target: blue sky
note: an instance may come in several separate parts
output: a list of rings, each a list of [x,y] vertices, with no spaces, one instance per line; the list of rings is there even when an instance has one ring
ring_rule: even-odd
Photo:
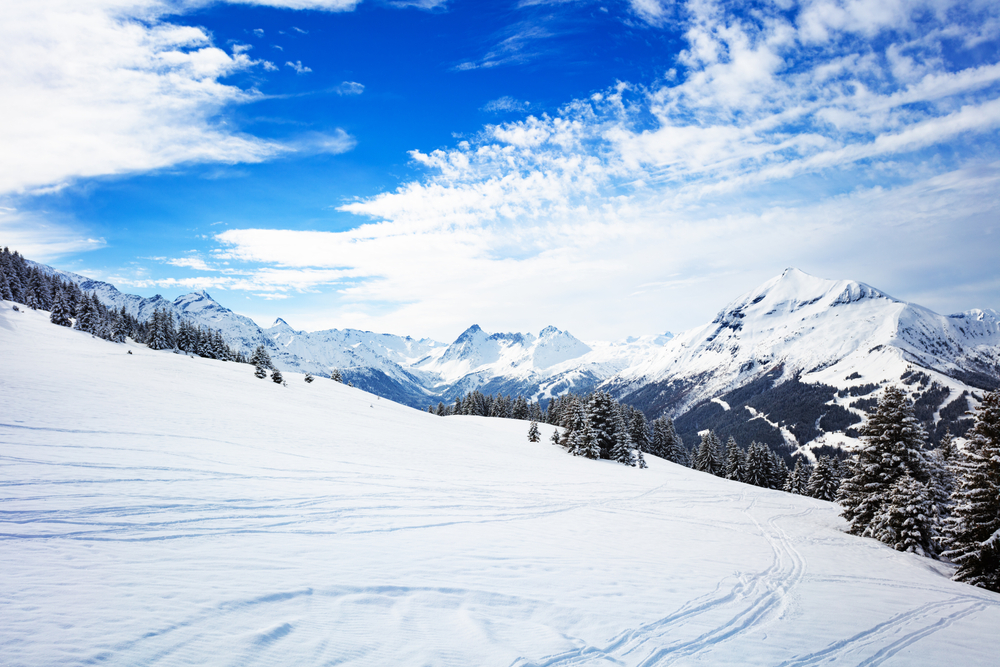
[[[298,328],[353,327],[450,340],[474,321],[488,330],[535,330],[552,323],[583,338],[613,338],[688,328],[709,319],[726,302],[791,265],[824,277],[857,279],[944,313],[975,307],[1000,308],[1000,245],[995,232],[1000,216],[1000,9],[992,2],[825,0],[730,3],[647,0],[478,2],[447,1],[257,0],[249,2],[130,0],[40,0],[15,6],[1,28],[0,89],[8,103],[1,109],[0,242],[41,261],[113,282],[126,292],[171,297],[205,287],[222,303],[267,325],[279,315]]]

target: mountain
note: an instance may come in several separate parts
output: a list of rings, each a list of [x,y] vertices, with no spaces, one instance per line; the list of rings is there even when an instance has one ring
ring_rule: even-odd
[[[990,665],[1000,652],[1000,595],[949,580],[953,566],[847,534],[836,504],[720,479],[649,456],[646,470],[571,456],[547,442],[553,427],[542,425],[542,443],[528,442],[526,421],[432,416],[341,384],[288,377],[287,387],[256,379],[245,366],[154,351],[133,343],[113,344],[49,322],[46,312],[0,306],[0,451],[3,455],[3,509],[0,518],[3,665],[345,665],[468,665],[502,667],[537,665]]]
[[[975,400],[975,391],[1000,387],[1000,316],[994,311],[977,310],[945,317],[917,305],[900,301],[869,285],[849,280],[824,280],[791,268],[724,307],[713,321],[681,334],[601,385],[621,400],[637,406],[650,415],[665,413],[674,416],[681,434],[690,442],[707,427],[728,434],[811,450],[825,446],[850,447],[857,435],[856,429],[879,388],[893,382],[907,387],[935,443],[946,431],[964,432],[968,400]]]
[[[469,391],[523,396],[542,401],[567,392],[586,393],[600,387],[624,402],[642,409],[650,420],[664,414],[671,416],[689,446],[697,443],[701,430],[712,429],[725,438],[732,434],[744,446],[755,439],[805,455],[854,447],[867,410],[874,406],[881,389],[891,383],[906,387],[933,444],[949,432],[960,436],[970,424],[966,412],[976,405],[981,391],[1000,386],[1000,315],[992,310],[976,310],[945,316],[895,298],[874,287],[851,280],[826,280],[791,268],[725,306],[711,322],[678,335],[633,337],[615,342],[581,341],[570,333],[549,325],[538,333],[490,333],[473,324],[448,345],[432,340],[349,329],[306,332],[297,330],[280,318],[267,329],[219,304],[205,291],[181,296],[174,301],[123,294],[112,285],[36,264],[41,270],[58,273],[99,296],[103,302],[145,320],[158,307],[222,331],[228,342],[246,352],[263,343],[280,369],[326,376],[336,367],[356,386],[417,408],[451,401]]]

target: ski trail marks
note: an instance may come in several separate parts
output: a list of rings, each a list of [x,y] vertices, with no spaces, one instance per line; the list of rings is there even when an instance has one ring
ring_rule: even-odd
[[[804,667],[823,663],[832,664],[841,664],[847,661],[852,663],[876,647],[883,647],[857,664],[861,667],[875,667],[912,644],[950,625],[960,619],[983,610],[990,606],[989,602],[965,596],[957,596],[948,599],[925,604],[898,614],[885,621],[845,639],[834,642],[822,650],[780,663],[779,667]],[[897,640],[891,641],[893,637],[902,634]]]
[[[565,667],[603,662],[610,664],[637,664],[643,667],[671,664],[680,659],[694,655],[716,644],[733,638],[780,617],[787,606],[790,592],[800,583],[805,573],[805,562],[785,532],[778,524],[779,519],[804,516],[813,510],[809,508],[801,512],[774,516],[768,519],[766,529],[750,513],[756,502],[755,497],[743,511],[758,529],[772,550],[772,563],[758,574],[739,576],[738,580],[728,591],[721,581],[714,591],[689,601],[675,612],[665,617],[619,634],[604,647],[586,646],[533,661],[521,658],[511,667]],[[707,614],[723,614],[728,609],[728,619],[714,625],[713,629],[691,638],[677,639],[689,622]]]

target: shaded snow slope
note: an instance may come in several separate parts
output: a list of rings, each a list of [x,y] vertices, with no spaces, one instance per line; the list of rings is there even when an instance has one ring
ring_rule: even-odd
[[[888,665],[991,664],[1000,650],[1000,596],[949,581],[947,566],[848,535],[832,504],[717,479],[656,459],[647,471],[571,457],[547,443],[528,444],[524,421],[431,416],[327,380],[307,384],[291,373],[286,387],[253,378],[250,367],[108,343],[49,323],[42,312],[16,313],[0,302],[0,573],[0,651],[5,665],[101,664],[339,665],[785,665],[852,664]]]

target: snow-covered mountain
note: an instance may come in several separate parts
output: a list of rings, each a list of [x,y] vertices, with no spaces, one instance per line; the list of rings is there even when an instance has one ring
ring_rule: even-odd
[[[537,333],[490,333],[473,324],[449,345],[432,340],[349,329],[303,332],[280,319],[267,329],[223,306],[202,290],[170,302],[159,296],[145,298],[121,293],[110,284],[58,271],[104,301],[145,320],[158,307],[222,331],[229,343],[248,352],[263,343],[280,369],[324,375],[338,367],[356,386],[420,409],[471,391],[520,395],[542,400],[570,391],[584,393],[600,386],[653,417],[671,415],[689,446],[706,427],[746,444],[752,439],[809,450],[854,446],[858,427],[883,386],[902,383],[909,391],[934,442],[948,430],[959,435],[968,424],[965,412],[976,404],[977,391],[1000,386],[1000,315],[992,310],[975,310],[948,316],[894,298],[872,286],[849,280],[827,280],[789,269],[724,307],[712,322],[682,333],[628,338],[617,342],[583,341],[551,325]]]
[[[848,280],[825,280],[788,268],[784,273],[728,304],[711,323],[687,331],[611,378],[604,386],[621,398],[653,414],[666,413],[675,416],[688,437],[705,427],[750,434],[773,443],[785,441],[792,446],[845,444],[881,386],[893,382],[908,386],[935,439],[947,428],[957,429],[975,389],[1000,387],[1000,316],[994,311],[977,310],[945,317],[917,305],[900,301],[871,286]]]

